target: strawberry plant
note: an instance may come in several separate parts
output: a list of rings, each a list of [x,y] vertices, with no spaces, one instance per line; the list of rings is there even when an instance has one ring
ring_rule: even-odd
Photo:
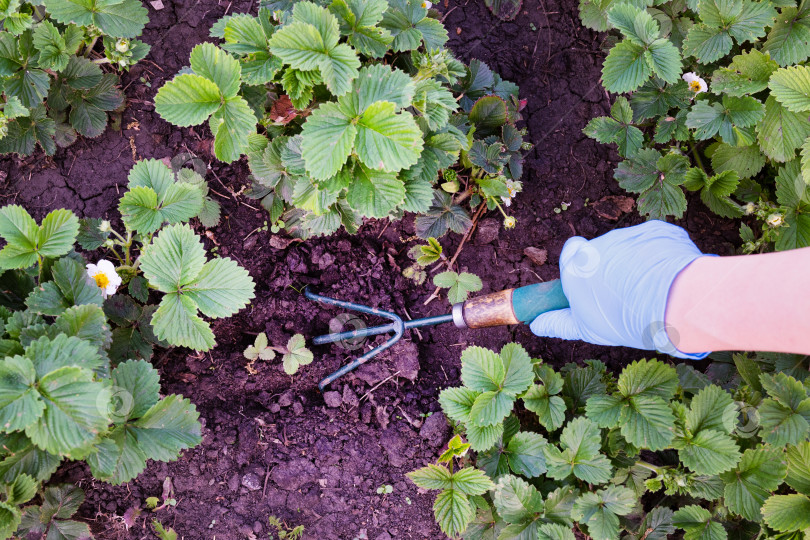
[[[810,70],[807,60],[810,55],[810,1],[782,2],[743,0],[675,0],[665,2],[580,0],[580,13],[583,25],[599,31],[614,30],[620,40],[611,47],[603,65],[602,82],[607,91],[628,96],[617,96],[608,116],[592,119],[583,132],[602,143],[615,144],[623,160],[613,174],[623,188],[638,195],[638,212],[651,218],[682,217],[688,203],[683,190],[696,191],[707,208],[724,218],[754,214],[762,223],[759,235],[745,225],[741,230],[748,252],[767,249],[785,250],[810,245],[810,220],[807,215],[807,183],[810,177]]]
[[[90,0],[79,2],[71,0],[44,0],[36,1],[8,0],[0,3],[0,153],[32,154],[38,144],[49,156],[55,152],[57,145],[63,147],[72,144],[79,135],[91,138],[98,137],[107,127],[108,113],[123,107],[124,97],[118,88],[119,78],[115,73],[102,71],[101,65],[107,64],[116,69],[128,69],[148,54],[150,46],[136,39],[148,21],[147,11],[138,0]],[[100,38],[103,45],[103,56],[94,49]]]
[[[160,314],[167,297],[159,306],[142,306],[128,296],[116,295],[116,285],[123,281],[106,260],[90,265],[73,248],[82,227],[78,218],[69,210],[54,210],[38,224],[19,205],[0,208],[0,235],[7,243],[0,252],[0,421],[0,482],[14,486],[29,478],[26,486],[10,488],[0,510],[0,537],[7,538],[20,526],[29,535],[74,526],[50,521],[53,517],[68,518],[72,512],[52,512],[52,499],[70,495],[46,490],[42,507],[21,513],[17,505],[26,502],[65,460],[84,460],[95,478],[115,484],[129,481],[145,469],[147,460],[174,461],[182,450],[200,444],[200,426],[195,406],[178,394],[160,396],[159,374],[147,361],[128,358],[149,358],[154,343],[164,343],[152,333],[150,320],[161,337]],[[205,270],[204,253],[194,253],[199,242],[188,229],[184,257],[164,256],[162,271],[155,280],[160,287],[162,277],[178,274],[181,290],[170,294],[183,297],[170,317],[178,329],[167,333],[169,338],[186,335],[182,310],[199,307],[207,314],[211,296],[217,297],[217,315],[228,305],[228,294],[215,287],[204,287],[222,268]],[[128,269],[119,267],[134,295],[146,300],[146,282],[133,286],[138,259]],[[167,229],[142,251],[146,257],[165,235],[176,234],[177,226]],[[187,260],[194,256],[194,267]]]
[[[181,345],[206,350],[215,345],[213,331],[199,313],[212,318],[230,316],[251,301],[254,285],[248,273],[227,257],[207,261],[203,243],[185,222],[204,211],[206,190],[196,174],[174,173],[160,161],[149,160],[136,163],[129,176],[129,188],[119,202],[125,231],[118,233],[107,220],[79,219],[69,210],[53,210],[38,224],[22,207],[13,205],[0,208],[0,235],[6,244],[0,251],[0,482],[8,487],[0,506],[0,538],[8,538],[20,525],[22,533],[52,536],[49,530],[84,530],[72,522],[52,522],[53,518],[68,519],[72,512],[52,512],[58,498],[73,499],[79,495],[46,489],[42,506],[21,511],[17,506],[28,501],[64,460],[85,460],[95,478],[115,484],[127,483],[145,469],[147,460],[171,461],[201,441],[197,410],[188,400],[174,393],[161,398],[159,374],[148,362],[155,346]],[[307,363],[306,351],[291,341],[285,351],[285,363]],[[119,264],[103,259],[88,264],[73,243],[88,251],[102,250]]]
[[[119,317],[132,322],[147,318],[156,338],[172,345],[186,346],[199,350],[208,350],[215,345],[214,335],[208,324],[198,313],[214,318],[230,316],[246,305],[253,297],[254,283],[247,272],[230,258],[216,258],[206,262],[205,250],[202,241],[185,222],[206,211],[205,184],[187,176],[181,173],[176,177],[166,165],[156,159],[137,162],[129,174],[129,190],[122,196],[119,206],[125,228],[123,235],[111,230],[113,237],[103,240],[120,264],[118,271],[127,282],[133,297],[123,301]],[[158,307],[144,307],[139,317],[130,306],[148,300],[147,286],[164,293]],[[132,256],[137,248],[138,257]]]
[[[355,233],[365,218],[400,218],[405,211],[418,213],[417,233],[423,237],[439,237],[449,230],[465,233],[472,223],[461,202],[475,207],[484,203],[493,210],[519,190],[525,132],[514,127],[525,104],[517,99],[518,87],[501,79],[480,61],[464,66],[443,48],[448,38],[446,29],[426,3],[410,0],[335,0],[328,2],[271,2],[256,15],[238,14],[226,16],[214,25],[210,35],[223,41],[220,46],[206,43],[193,48],[189,67],[160,89],[155,99],[156,112],[174,125],[191,126],[209,121],[216,157],[229,163],[246,154],[254,182],[250,194],[269,211],[271,224],[282,223],[289,233],[301,237],[332,233],[342,226]]]
[[[804,361],[791,355],[767,355],[752,358],[741,354],[710,369],[720,376],[716,382],[685,364],[674,367],[657,360],[641,360],[627,365],[616,379],[600,361],[588,360],[584,366],[566,365],[559,373],[539,360],[532,360],[521,346],[509,343],[499,353],[473,346],[462,353],[461,387],[442,390],[439,400],[445,414],[467,438],[469,447],[476,452],[475,467],[461,469],[476,482],[473,488],[455,480],[452,467],[442,465],[456,459],[467,462],[465,445],[454,439],[438,463],[407,475],[421,488],[440,490],[434,509],[438,523],[447,535],[505,540],[519,538],[574,539],[574,527],[595,540],[660,537],[682,530],[685,538],[724,540],[728,538],[799,538],[810,525],[810,387]],[[798,377],[774,370],[782,366]]]

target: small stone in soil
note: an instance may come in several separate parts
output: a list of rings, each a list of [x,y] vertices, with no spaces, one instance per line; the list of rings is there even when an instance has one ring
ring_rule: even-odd
[[[485,245],[490,243],[497,239],[500,231],[500,222],[496,219],[490,217],[479,222],[474,243],[477,245]]]
[[[323,397],[326,404],[329,407],[335,408],[340,406],[342,402],[342,398],[340,393],[336,391],[329,391],[324,393]]]
[[[249,473],[244,475],[241,481],[241,485],[252,491],[258,491],[262,486],[261,479],[257,475],[253,473]]]
[[[523,250],[524,255],[528,257],[535,265],[540,266],[544,265],[546,262],[548,257],[547,250],[534,247],[528,247]]]
[[[292,404],[293,400],[293,396],[291,392],[286,392],[280,396],[278,402],[279,406],[284,407],[288,407]]]
[[[300,415],[303,413],[304,409],[303,405],[299,402],[295,402],[292,407],[293,411],[296,416]]]

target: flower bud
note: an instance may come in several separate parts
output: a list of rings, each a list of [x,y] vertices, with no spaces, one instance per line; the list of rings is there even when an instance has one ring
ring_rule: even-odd
[[[111,231],[111,225],[109,221],[107,220],[103,220],[100,224],[98,229],[102,232],[107,232]]]
[[[104,242],[104,246],[108,248],[110,248],[114,247],[114,242],[112,239],[108,239]]]
[[[516,219],[512,216],[507,216],[504,220],[504,227],[507,229],[511,229],[515,227],[516,225]]]
[[[128,51],[130,47],[130,43],[128,39],[122,38],[116,41],[116,50],[121,53],[124,53]]]
[[[746,215],[752,215],[756,210],[756,205],[752,202],[748,202],[744,207],[745,216]]]

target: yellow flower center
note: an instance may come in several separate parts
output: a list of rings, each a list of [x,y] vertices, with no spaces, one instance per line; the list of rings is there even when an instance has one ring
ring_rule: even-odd
[[[422,8],[426,8],[427,7],[427,3],[426,2],[422,2],[421,5]]]
[[[110,281],[106,274],[100,272],[93,276],[96,283],[99,287],[103,289],[107,287],[110,283]]]
[[[694,80],[689,83],[689,88],[694,92],[698,92],[701,90],[701,86],[699,81],[695,80]]]

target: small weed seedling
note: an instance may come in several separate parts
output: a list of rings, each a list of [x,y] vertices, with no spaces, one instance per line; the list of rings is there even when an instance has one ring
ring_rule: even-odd
[[[377,488],[376,493],[379,494],[383,495],[387,495],[392,493],[394,489],[392,485],[386,484]]]
[[[314,357],[313,353],[307,348],[304,336],[300,334],[296,334],[288,340],[282,359],[283,369],[289,375],[294,375],[298,370],[300,366],[307,365],[313,361]]]
[[[433,264],[440,260],[446,261],[446,257],[443,253],[443,249],[436,238],[430,237],[425,245],[416,245],[409,249],[408,256],[415,262],[402,271],[404,277],[413,281],[418,285],[423,284],[427,277],[427,273],[424,268]]]
[[[299,525],[293,528],[291,528],[284,522],[275,516],[270,515],[268,519],[270,527],[275,528],[275,537],[273,532],[268,533],[271,539],[286,540],[300,540],[303,534],[305,529],[303,525]]]
[[[177,505],[177,501],[174,497],[174,491],[172,482],[170,477],[165,477],[163,484],[162,499],[163,503],[159,505],[160,501],[157,497],[148,497],[145,501],[147,508],[153,510],[151,511],[156,512],[171,505],[173,507]]]
[[[178,535],[173,528],[169,527],[168,530],[156,519],[152,521],[152,526],[155,533],[160,540],[177,540]]]
[[[265,333],[259,333],[256,338],[253,345],[249,346],[243,353],[244,357],[250,361],[246,367],[251,374],[255,374],[254,364],[257,359],[268,360],[274,359],[277,353],[282,354],[282,365],[285,372],[290,375],[294,375],[301,366],[310,364],[314,358],[313,353],[306,347],[305,338],[300,334],[296,334],[290,338],[285,347],[269,345],[267,337]]]
[[[480,291],[483,286],[481,279],[477,275],[466,272],[459,273],[452,271],[446,271],[434,276],[433,283],[438,287],[448,289],[447,293],[448,301],[453,304],[467,300],[469,293]]]

